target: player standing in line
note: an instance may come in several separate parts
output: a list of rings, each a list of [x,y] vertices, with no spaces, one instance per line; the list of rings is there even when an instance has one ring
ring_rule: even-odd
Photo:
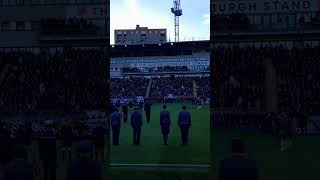
[[[168,135],[170,132],[171,119],[170,118],[170,113],[166,108],[168,107],[165,105],[163,105],[163,109],[160,113],[160,121],[161,131],[163,138],[164,145],[168,145]]]
[[[142,124],[142,115],[140,111],[139,113],[139,107],[135,107],[134,110],[134,111],[131,115],[131,125],[133,129],[133,144],[136,145],[140,145],[140,140]]]
[[[118,145],[119,145],[120,130],[121,126],[121,116],[119,112],[118,113],[118,109],[114,109],[114,111],[111,115],[111,121],[112,131],[113,141],[113,145],[117,146]]]
[[[179,112],[178,120],[178,124],[180,128],[181,132],[181,136],[182,144],[183,146],[188,145],[189,127],[190,129],[191,123],[191,116],[190,112],[186,110],[186,105],[182,106],[182,111]]]
[[[198,97],[196,101],[197,103],[198,109],[199,111],[202,107],[202,105],[201,98]]]

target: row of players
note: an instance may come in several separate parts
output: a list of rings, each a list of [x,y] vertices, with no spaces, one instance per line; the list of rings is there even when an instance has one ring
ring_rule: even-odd
[[[191,118],[191,113],[188,111],[186,106],[182,106],[182,110],[179,112],[178,119],[178,125],[180,128],[181,137],[182,145],[188,145],[189,127],[190,129],[192,119]],[[134,111],[131,113],[130,122],[131,126],[133,129],[133,145],[140,145],[141,134],[142,124],[143,124],[142,119],[142,115],[140,111],[139,112],[140,107],[134,107]],[[170,113],[167,109],[167,105],[163,105],[163,110],[159,113],[160,119],[160,123],[161,131],[163,138],[163,144],[168,146],[168,137],[170,132],[171,122],[171,117]],[[111,115],[111,123],[113,139],[113,145],[119,145],[121,122],[121,115],[116,107]],[[151,105],[150,103],[146,103],[145,108],[146,115],[148,124],[149,122],[150,124]],[[124,123],[127,123],[127,110],[123,111],[124,117]]]

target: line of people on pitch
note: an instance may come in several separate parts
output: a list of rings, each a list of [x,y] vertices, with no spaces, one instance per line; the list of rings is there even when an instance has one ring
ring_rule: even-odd
[[[186,106],[184,105],[179,113],[178,118],[178,126],[180,127],[180,131],[181,141],[183,146],[188,145],[189,141],[189,129],[191,126],[191,113],[188,111]],[[130,124],[133,130],[133,145],[140,145],[141,141],[141,133],[143,121],[142,120],[142,114],[139,107],[134,107],[134,111],[131,115],[130,120]],[[163,108],[159,115],[160,117],[160,122],[161,132],[163,139],[163,144],[168,146],[168,138],[170,133],[171,121],[171,117],[170,113],[167,109],[167,105],[163,105]],[[111,119],[112,135],[113,145],[118,146],[120,143],[120,139],[121,119],[121,115],[116,107],[111,115]],[[147,122],[150,123],[150,111],[146,111],[147,115]],[[124,117],[124,122],[126,122],[125,119]]]

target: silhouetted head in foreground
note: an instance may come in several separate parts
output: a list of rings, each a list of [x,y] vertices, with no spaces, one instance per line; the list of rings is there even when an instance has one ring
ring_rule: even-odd
[[[91,142],[87,140],[82,140],[84,141],[79,142],[76,147],[76,151],[79,157],[88,157],[92,151],[93,147],[92,143]]]
[[[165,105],[163,105],[163,109],[166,109],[168,107]]]
[[[25,159],[26,161],[28,154],[27,147],[23,145],[19,144],[15,145],[14,144],[13,151],[14,158],[21,159]]]
[[[183,107],[182,105],[182,109],[185,110],[188,108],[184,105]]]
[[[232,142],[232,153],[239,154],[245,153],[245,147],[244,142],[240,139],[233,139]]]

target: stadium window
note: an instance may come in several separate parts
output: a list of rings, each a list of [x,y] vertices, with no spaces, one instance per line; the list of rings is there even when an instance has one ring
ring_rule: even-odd
[[[16,5],[24,5],[24,0],[16,0]]]
[[[24,31],[25,29],[25,22],[23,21],[19,21],[17,22],[16,23],[16,31]]]
[[[8,5],[16,5],[17,3],[17,1],[15,0],[7,0],[9,1]]]
[[[34,5],[40,4],[40,0],[31,0],[31,4]]]
[[[6,21],[2,23],[1,28],[2,31],[10,31],[10,22],[8,21]]]
[[[40,30],[40,22],[38,21],[32,21],[31,24],[31,29],[32,31],[36,31]]]
[[[24,0],[24,5],[31,5],[32,4],[32,0]]]
[[[4,6],[9,5],[9,0],[2,0],[2,5]]]

